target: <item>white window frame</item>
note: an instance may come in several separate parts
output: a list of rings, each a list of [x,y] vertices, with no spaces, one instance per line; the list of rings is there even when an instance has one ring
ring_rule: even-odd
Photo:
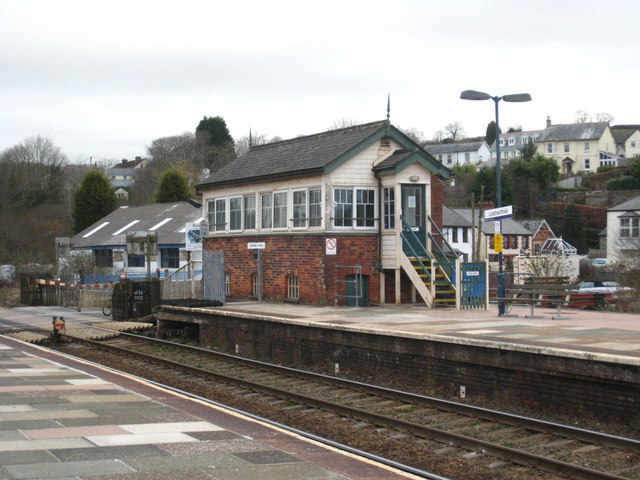
[[[378,210],[378,201],[377,188],[373,186],[337,186],[333,188],[332,197],[333,201],[332,212],[333,210],[332,227],[338,229],[370,230],[376,228],[378,220],[376,214]],[[339,217],[336,217],[336,192],[337,190],[351,191],[351,214],[350,225],[336,225],[336,221]],[[373,217],[370,219],[373,221],[373,225],[369,226],[365,225],[358,225],[357,215],[358,205],[357,199],[359,191],[368,191],[373,192],[373,204],[367,203],[362,205],[373,205]],[[350,221],[348,220],[343,220],[344,224]],[[349,205],[346,203],[341,203],[341,205]],[[368,220],[360,220],[364,222]]]
[[[274,192],[263,192],[259,194],[260,230],[273,230],[273,206],[274,200],[273,196]],[[264,198],[270,197],[270,204],[266,207],[269,207],[265,210]],[[269,220],[269,225],[265,227],[265,212],[268,212]]]
[[[323,206],[322,189],[319,187],[308,188],[307,196],[307,200],[308,222],[309,228],[321,228],[323,223]],[[317,205],[318,211],[318,217],[311,217],[312,214],[311,209],[312,205]],[[316,203],[312,203],[311,200],[312,192],[315,196],[316,192],[320,201]]]
[[[258,211],[257,206],[258,202],[256,194],[251,194],[249,195],[243,195],[242,200],[242,214],[243,230],[256,230],[258,226]],[[247,213],[249,210],[253,210],[253,227],[247,227]],[[253,199],[254,204],[252,209],[248,210],[246,204],[248,199]]]
[[[288,275],[287,278],[287,299],[292,300],[299,300],[300,298],[299,277],[296,275]]]
[[[388,187],[383,187],[383,219],[384,217],[383,226],[383,230],[395,230],[396,199],[395,198],[395,186],[390,186]]]
[[[508,145],[513,146],[511,145],[515,145],[516,141],[514,137],[510,137],[508,140]]]
[[[288,219],[289,205],[288,203],[289,199],[288,190],[279,190],[273,192],[273,208],[272,212],[273,230],[284,230],[288,229],[289,225],[289,217]],[[283,225],[276,226],[276,208],[280,209],[285,211],[278,216],[282,217]],[[284,203],[276,207],[276,200],[280,195],[284,195]]]
[[[226,197],[214,197],[216,198],[209,199],[207,203],[207,209],[209,225],[209,231],[214,233],[221,232],[225,232],[227,228],[227,201]],[[218,202],[222,202],[223,208],[218,210]],[[218,222],[218,217],[222,212],[222,222]],[[211,209],[213,204],[213,212]]]
[[[305,188],[300,189],[293,189],[291,197],[292,206],[292,210],[291,223],[292,229],[299,230],[303,229],[307,229],[309,225],[309,191]],[[302,204],[296,204],[296,195],[301,193],[305,194],[304,195],[304,200]],[[296,216],[296,207],[302,206],[302,217],[298,218]],[[301,223],[301,225],[296,225],[296,223]]]
[[[243,205],[244,201],[241,195],[235,196],[230,196],[228,200],[228,221],[229,231],[240,231],[244,230],[244,224]],[[233,228],[232,221],[233,220],[231,207],[232,201],[236,201],[235,200],[239,201],[239,210],[235,210],[235,212],[239,212],[239,228]]]
[[[590,142],[585,142],[584,145],[584,150],[585,152],[589,152],[590,150]]]
[[[585,158],[584,161],[584,169],[586,170],[590,170],[590,158]]]
[[[564,153],[570,153],[570,144],[567,142],[565,142],[564,145]]]

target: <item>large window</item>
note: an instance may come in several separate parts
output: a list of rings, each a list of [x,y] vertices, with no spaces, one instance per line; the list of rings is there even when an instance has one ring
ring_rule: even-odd
[[[312,189],[310,190],[299,190],[293,191],[293,227],[296,228],[316,227],[321,225],[321,189]]]
[[[375,189],[371,188],[338,188],[334,190],[334,227],[354,227],[365,228],[374,227],[376,218],[375,211]]]
[[[321,189],[313,189],[309,191],[309,227],[317,227],[321,226],[322,216],[322,211],[321,207],[322,201]]]
[[[99,250],[94,250],[95,262],[96,267],[113,267],[113,249],[97,249]]]
[[[620,238],[640,238],[640,217],[624,217],[620,219]]]
[[[138,255],[128,254],[128,262],[127,260],[128,267],[144,267],[145,265],[145,256],[143,255]]]
[[[161,268],[179,268],[179,248],[160,248],[161,264]]]
[[[384,229],[395,229],[395,187],[385,187],[383,191],[384,197]]]
[[[293,191],[293,228],[303,228],[307,226],[307,190],[302,190],[300,191]]]
[[[261,228],[273,228],[273,193],[267,193],[265,194],[261,194]]]
[[[208,217],[209,227],[211,231],[224,231],[226,227],[226,202],[224,198],[218,198],[220,199],[215,199],[208,202]]]

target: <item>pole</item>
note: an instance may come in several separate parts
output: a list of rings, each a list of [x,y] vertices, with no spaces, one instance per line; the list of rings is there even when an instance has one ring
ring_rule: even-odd
[[[258,274],[258,301],[262,303],[263,295],[263,291],[262,258],[261,249],[258,249],[257,252]]]
[[[499,102],[503,97],[493,96],[492,98],[495,104],[495,112],[496,134],[495,138],[496,146],[496,173],[497,177],[496,182],[497,187],[496,198],[497,208],[502,207],[502,185],[501,176],[500,153],[500,140],[499,113]],[[503,255],[502,250],[498,254],[498,261],[499,265],[498,274],[498,298],[504,298],[505,294],[505,282],[503,270]],[[505,313],[505,305],[503,301],[498,301],[499,316],[503,316]],[[497,226],[500,234],[502,232],[502,220],[500,219]]]

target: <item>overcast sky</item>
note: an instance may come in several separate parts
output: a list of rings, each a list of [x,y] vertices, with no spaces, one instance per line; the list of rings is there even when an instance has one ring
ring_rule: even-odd
[[[638,96],[640,1],[494,1],[490,0],[418,1],[279,1],[193,1],[0,0],[0,151],[36,134],[50,137],[75,164],[93,159],[127,159],[145,155],[147,146],[156,138],[194,131],[202,116],[223,116],[234,139],[255,132],[285,138],[321,132],[342,118],[366,122],[386,118],[387,93],[391,94],[391,122],[398,127],[419,129],[428,138],[449,123],[460,120],[468,136],[484,135],[487,123],[494,118],[493,102],[460,101],[460,91],[474,88],[494,95],[527,92],[533,96],[532,103],[500,103],[500,124],[503,129],[520,124],[525,130],[543,129],[548,114],[554,123],[573,123],[576,110],[611,113],[615,123],[640,123]]]

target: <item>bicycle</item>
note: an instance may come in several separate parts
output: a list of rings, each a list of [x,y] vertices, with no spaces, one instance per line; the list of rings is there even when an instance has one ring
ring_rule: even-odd
[[[110,294],[108,295],[107,295],[105,300],[102,306],[102,311],[103,315],[107,316],[111,316],[112,314],[112,295]]]

